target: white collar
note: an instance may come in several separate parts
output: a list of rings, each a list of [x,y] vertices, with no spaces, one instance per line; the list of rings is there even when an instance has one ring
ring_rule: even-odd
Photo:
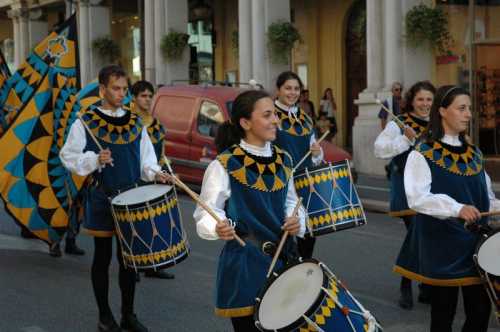
[[[127,113],[121,108],[119,108],[115,111],[114,111],[107,109],[103,109],[102,107],[98,107],[99,110],[103,113],[109,116],[114,117],[121,117],[125,115]]]
[[[276,98],[275,103],[275,105],[279,107],[281,109],[288,112],[297,113],[298,109],[298,106],[296,105],[288,106],[282,103],[278,100]]]
[[[265,146],[262,147],[254,145],[248,143],[242,139],[241,139],[239,144],[241,148],[254,155],[264,157],[271,157],[272,155],[271,142],[266,142]]]
[[[445,134],[442,138],[441,140],[442,142],[452,146],[461,146],[462,144],[462,142],[460,140],[458,135],[449,135]]]

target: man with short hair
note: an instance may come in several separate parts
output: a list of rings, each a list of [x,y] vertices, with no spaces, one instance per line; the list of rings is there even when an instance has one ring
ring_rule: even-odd
[[[119,282],[121,293],[121,306],[122,316],[120,326],[115,322],[108,300],[109,278],[108,274],[112,256],[112,239],[115,233],[115,224],[111,213],[110,198],[119,191],[131,186],[141,180],[166,182],[168,177],[158,164],[151,141],[138,116],[122,108],[123,101],[127,93],[128,86],[126,73],[119,66],[111,65],[101,69],[99,73],[99,86],[102,104],[99,108],[85,112],[71,127],[67,140],[60,153],[60,157],[64,166],[71,171],[81,176],[92,175],[94,182],[90,185],[86,206],[84,229],[94,237],[94,254],[91,273],[92,284],[99,311],[98,332],[118,332],[122,329],[132,332],[147,332],[148,330],[137,318],[133,310],[136,278],[136,272],[125,265],[119,243],[117,247],[117,257],[119,265]]]
[[[391,90],[392,96],[386,99],[382,104],[391,111],[397,116],[401,113],[402,93],[403,85],[399,82],[393,82]],[[388,121],[388,113],[382,107],[378,114],[378,118],[379,118],[381,122],[381,127],[383,131]]]
[[[164,165],[164,142],[165,132],[164,128],[158,120],[152,116],[150,108],[154,92],[153,86],[149,81],[141,80],[133,84],[131,88],[132,96],[133,94],[134,107],[133,111],[139,115],[145,127],[147,127],[147,131],[154,147],[155,153],[160,165]],[[144,271],[146,277],[165,279],[174,279],[174,275],[163,270],[157,270],[152,269]]]

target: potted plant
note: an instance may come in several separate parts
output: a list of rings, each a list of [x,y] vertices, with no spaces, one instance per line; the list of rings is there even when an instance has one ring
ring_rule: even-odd
[[[96,52],[99,57],[103,59],[112,63],[118,60],[121,55],[121,51],[118,43],[114,40],[109,36],[105,36],[97,38],[92,41],[92,48],[94,52]]]
[[[271,61],[275,63],[287,64],[289,60],[292,48],[294,47],[295,42],[300,41],[301,37],[299,32],[292,23],[284,21],[279,21],[269,25],[267,32],[267,44],[270,56]]]
[[[448,23],[448,19],[445,12],[439,7],[431,7],[424,4],[419,4],[408,11],[405,18],[406,40],[410,46],[416,48],[424,44],[428,44],[433,50],[435,50],[441,54],[447,54],[453,41],[449,31]]]
[[[181,58],[185,48],[188,45],[189,35],[185,33],[176,31],[171,29],[170,32],[162,37],[160,46],[162,55],[165,60],[178,60]]]

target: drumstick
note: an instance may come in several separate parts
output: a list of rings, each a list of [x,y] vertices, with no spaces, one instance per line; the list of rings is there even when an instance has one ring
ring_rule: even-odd
[[[495,216],[500,215],[500,210],[498,210],[494,211],[484,212],[480,213],[481,217],[491,216]]]
[[[91,130],[87,125],[85,121],[84,121],[79,113],[77,113],[77,116],[87,132],[90,136],[94,142],[97,146],[100,151],[102,151],[104,150],[102,146],[94,135]],[[112,162],[109,164],[112,166],[114,166]]]
[[[281,239],[275,254],[273,258],[269,269],[266,278],[269,278],[273,270],[275,265],[284,245],[289,234],[289,232],[285,231]],[[293,211],[292,216],[296,216],[298,213],[302,200],[300,197]]]
[[[297,163],[293,169],[294,172],[308,157],[312,152],[310,149],[298,163]],[[325,139],[328,134],[329,134],[330,130],[327,130],[317,141],[318,144],[323,140]]]
[[[176,176],[172,173],[171,176],[175,183],[177,185],[182,189],[208,213],[215,219],[218,224],[224,223],[224,221],[220,219],[218,215],[204,202],[200,199],[199,195],[193,191]],[[234,238],[241,246],[245,246],[246,244],[245,243],[238,235],[234,234]],[[168,160],[165,160],[167,164],[168,166]]]
[[[405,128],[406,126],[397,116],[382,103],[380,99],[375,99],[376,103],[380,105],[389,115],[391,115],[394,121],[397,122],[398,126],[402,127],[400,128]]]

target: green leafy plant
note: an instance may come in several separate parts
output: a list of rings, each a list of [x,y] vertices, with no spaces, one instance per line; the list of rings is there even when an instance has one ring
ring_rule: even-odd
[[[285,64],[289,61],[292,49],[295,43],[302,40],[301,36],[299,32],[292,23],[284,21],[279,21],[269,25],[267,32],[267,44],[270,56],[271,62]]]
[[[94,52],[96,52],[99,57],[110,62],[114,62],[118,60],[121,55],[121,51],[120,47],[117,42],[109,36],[105,36],[97,38],[92,41],[92,48]]]
[[[423,44],[427,44],[433,49],[437,51],[441,54],[447,54],[453,42],[448,25],[448,18],[442,8],[438,7],[431,7],[424,4],[419,4],[408,11],[405,18],[406,40],[411,47],[417,48]]]
[[[170,32],[162,37],[160,46],[162,55],[165,60],[177,60],[181,58],[184,50],[188,44],[189,35],[185,33],[176,31],[171,29]]]

